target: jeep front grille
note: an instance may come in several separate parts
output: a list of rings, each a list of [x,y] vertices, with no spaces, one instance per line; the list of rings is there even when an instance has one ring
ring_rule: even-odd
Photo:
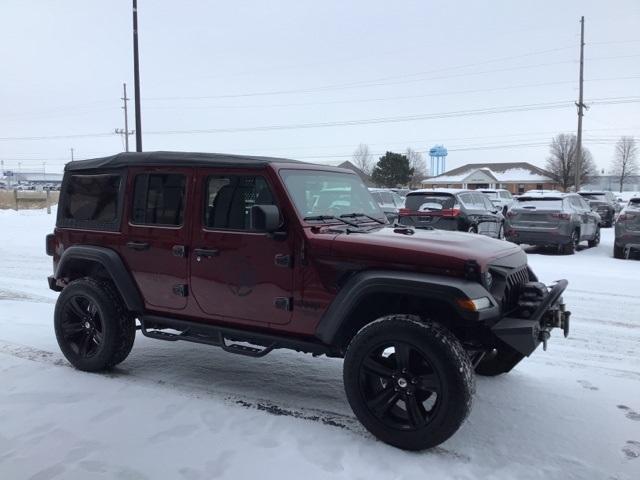
[[[529,281],[529,274],[526,266],[508,274],[506,278],[505,288],[502,300],[503,312],[507,312],[511,311],[517,307],[519,295],[522,286]]]

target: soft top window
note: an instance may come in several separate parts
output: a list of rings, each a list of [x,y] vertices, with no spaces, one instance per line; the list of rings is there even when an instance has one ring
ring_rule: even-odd
[[[121,176],[117,174],[79,174],[72,175],[66,179],[62,194],[61,210],[59,218],[59,226],[68,227],[102,229],[110,230],[117,227],[119,208],[119,194],[121,182]]]

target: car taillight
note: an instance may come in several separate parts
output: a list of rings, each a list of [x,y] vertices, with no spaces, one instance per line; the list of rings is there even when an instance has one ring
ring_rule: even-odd
[[[514,218],[512,217],[516,216],[516,212],[509,210],[506,215],[509,218]]]
[[[550,215],[554,218],[557,218],[562,220],[566,220],[570,219],[570,214],[566,213],[555,213]]]
[[[410,209],[404,208],[400,208],[398,212],[399,214],[399,216],[406,216],[410,214],[411,213]]]
[[[460,215],[461,213],[460,209],[456,208],[453,208],[449,209],[444,209],[439,212],[442,216],[447,217],[456,217]]]
[[[623,213],[618,216],[618,221],[622,221],[633,220],[636,216],[637,215],[627,213]]]

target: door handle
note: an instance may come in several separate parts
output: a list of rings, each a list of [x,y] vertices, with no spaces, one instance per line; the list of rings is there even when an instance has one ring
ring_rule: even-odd
[[[209,258],[219,256],[220,253],[218,249],[197,248],[193,250],[193,252],[196,258],[196,261],[200,262],[202,258]]]
[[[140,251],[147,250],[150,248],[150,244],[147,242],[143,242],[131,241],[126,243],[126,246],[134,250]]]

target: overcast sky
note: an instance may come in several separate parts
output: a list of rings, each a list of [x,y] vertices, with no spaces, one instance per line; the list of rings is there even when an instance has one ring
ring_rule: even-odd
[[[262,1],[197,1],[139,0],[143,143],[144,150],[181,150],[275,155],[323,163],[347,160],[359,143],[366,143],[375,154],[412,148],[423,151],[440,142],[449,148],[448,169],[470,162],[528,161],[543,167],[552,135],[562,132],[575,132],[577,89],[580,15],[586,16],[585,101],[592,106],[584,118],[584,142],[601,168],[608,168],[619,135],[640,135],[640,1],[393,1],[384,0]],[[60,171],[73,147],[77,159],[106,155],[123,150],[123,140],[112,131],[123,126],[122,81],[133,97],[131,0],[1,0],[0,5],[0,156],[6,168],[39,169],[46,160],[47,171]],[[134,125],[133,104],[130,100],[130,129]]]

